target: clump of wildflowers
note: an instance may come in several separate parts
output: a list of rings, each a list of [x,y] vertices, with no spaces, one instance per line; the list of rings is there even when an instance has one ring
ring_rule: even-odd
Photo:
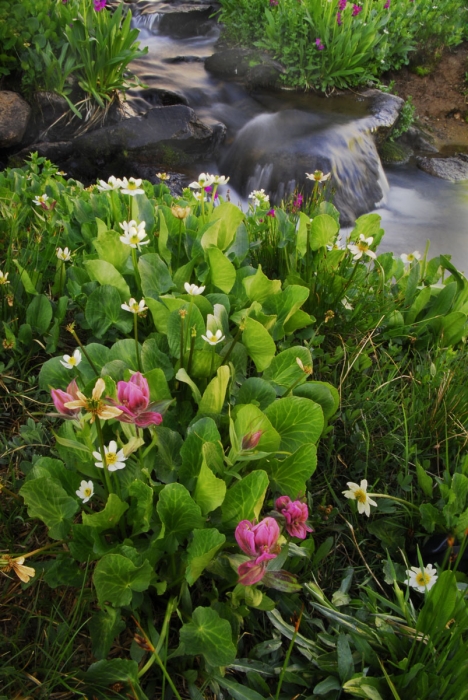
[[[354,17],[358,15],[363,9],[363,7],[356,4],[353,4],[352,15]]]
[[[243,563],[238,567],[239,583],[245,585],[252,585],[259,582],[266,573],[268,561],[275,559],[280,550],[278,543],[280,535],[280,530],[278,524],[274,518],[270,517],[266,517],[256,525],[248,520],[241,521],[236,528],[235,533],[236,540],[241,550],[250,557],[249,561]]]
[[[282,496],[276,500],[275,505],[276,510],[282,515],[285,521],[285,527],[289,535],[305,540],[308,532],[313,532],[313,529],[306,523],[309,515],[307,505],[299,500],[292,501],[289,496]]]

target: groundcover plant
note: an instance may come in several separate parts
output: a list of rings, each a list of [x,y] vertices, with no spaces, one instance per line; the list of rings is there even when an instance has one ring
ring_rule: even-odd
[[[222,698],[323,697],[466,697],[466,614],[464,560],[468,483],[465,453],[468,400],[463,391],[468,284],[446,256],[430,259],[416,251],[399,258],[376,251],[383,234],[377,214],[360,217],[347,239],[340,237],[339,214],[327,198],[327,173],[307,174],[316,182],[310,201],[297,193],[281,207],[272,207],[264,191],[252,192],[247,212],[227,200],[227,178],[204,173],[175,199],[159,173],[160,184],[115,176],[88,188],[58,172],[51,163],[34,155],[27,166],[0,173],[2,360],[5,415],[15,415],[15,402],[29,416],[19,433],[2,437],[2,524],[5,535],[0,562],[7,599],[15,612],[6,667],[0,672],[8,698],[34,684],[37,696]],[[41,611],[48,586],[55,591],[44,638]],[[32,633],[35,656],[26,660]],[[18,532],[17,517],[26,525],[25,535]],[[18,620],[20,606],[29,612]]]

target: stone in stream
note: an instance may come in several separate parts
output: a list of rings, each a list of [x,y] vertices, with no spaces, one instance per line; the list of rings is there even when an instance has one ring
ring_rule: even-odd
[[[468,154],[459,153],[451,157],[446,158],[430,157],[425,157],[419,156],[416,158],[417,166],[422,170],[432,175],[452,182],[468,180]]]
[[[9,148],[18,144],[22,141],[25,132],[30,118],[31,109],[28,103],[17,93],[5,90],[0,92],[0,148]]]

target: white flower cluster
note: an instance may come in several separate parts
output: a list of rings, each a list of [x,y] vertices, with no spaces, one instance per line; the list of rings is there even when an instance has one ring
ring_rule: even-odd
[[[99,184],[97,185],[97,189],[102,192],[116,190],[120,190],[122,194],[127,194],[131,196],[134,196],[138,194],[144,194],[144,191],[141,187],[142,179],[136,179],[132,177],[128,179],[125,177],[122,179],[110,176],[107,183],[103,180],[99,180]]]

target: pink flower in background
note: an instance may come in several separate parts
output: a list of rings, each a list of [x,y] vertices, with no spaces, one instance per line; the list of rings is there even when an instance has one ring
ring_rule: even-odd
[[[337,23],[340,27],[342,24],[341,12],[337,12]]]
[[[358,15],[364,9],[360,6],[355,4],[353,4],[352,16],[354,17]]]
[[[270,6],[277,6],[278,4],[278,0],[270,0]]]
[[[274,218],[275,218],[276,214],[275,215],[275,211],[274,209],[270,209],[267,213],[267,216]]]
[[[80,398],[77,396],[78,388],[75,379],[68,385],[66,392],[59,389],[51,389],[51,393],[52,399],[57,410],[61,415],[72,418],[76,418],[80,414],[80,409],[70,409],[65,406],[66,402],[74,401]]]
[[[320,38],[317,38],[315,41],[316,46],[319,51],[326,49],[322,42]]]
[[[390,0],[386,0],[386,3],[384,5],[384,9],[389,9],[390,5]]]
[[[297,208],[299,208],[301,207],[303,202],[303,198],[302,194],[298,193],[293,203],[293,206]]]
[[[347,0],[339,0],[338,7],[338,11],[341,12],[345,9],[347,4]]]
[[[276,500],[275,506],[277,511],[284,517],[286,530],[291,536],[305,539],[308,532],[314,531],[307,524],[308,515],[309,515],[307,505],[298,500],[293,501],[287,496],[282,496]]]
[[[93,0],[94,5],[94,9],[97,13],[98,12],[102,10],[105,9],[106,5],[106,0]]]
[[[276,558],[279,551],[279,545],[277,544],[280,534],[280,529],[275,519],[271,517],[267,517],[255,525],[247,520],[241,521],[236,528],[235,535],[238,544],[242,551],[248,555],[251,559],[238,567],[239,579],[239,583],[246,585],[252,585],[261,580],[266,572],[267,562],[272,559]]]
[[[128,382],[122,381],[118,381],[117,388],[118,401],[114,404],[123,412],[117,417],[121,422],[132,423],[140,427],[144,428],[150,425],[159,425],[163,419],[161,413],[150,411],[151,407],[149,403],[150,396],[148,383],[146,379],[139,371],[133,374]]]

